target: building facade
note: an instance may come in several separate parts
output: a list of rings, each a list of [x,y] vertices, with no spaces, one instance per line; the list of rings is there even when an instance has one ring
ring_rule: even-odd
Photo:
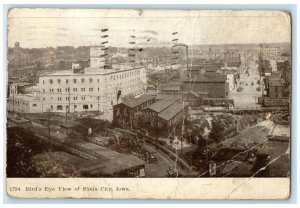
[[[227,78],[225,74],[214,72],[209,71],[204,73],[194,71],[190,74],[191,78],[186,78],[183,82],[183,91],[186,92],[192,92],[197,94],[200,98],[204,97],[215,98],[227,98],[229,94],[229,83],[227,82]]]
[[[52,111],[62,112],[66,111],[70,112],[87,111],[102,111],[106,109],[112,109],[112,106],[118,102],[118,92],[120,95],[119,100],[122,96],[131,95],[137,95],[143,93],[145,84],[144,81],[144,68],[130,68],[132,69],[114,70],[85,70],[84,73],[75,73],[71,70],[62,71],[41,76],[39,80],[40,91],[40,95],[44,103],[44,107],[48,108]]]
[[[262,58],[265,59],[276,59],[280,52],[280,49],[277,47],[264,47],[266,48],[262,48],[261,54],[262,52]]]
[[[225,67],[240,67],[241,63],[241,57],[239,53],[232,51],[228,51],[224,53],[224,59]]]
[[[134,121],[135,115],[140,112],[144,109],[151,105],[155,102],[155,96],[145,94],[137,98],[127,99],[122,102],[118,104],[113,106],[113,122],[116,126],[120,126],[125,127],[129,125],[132,126]]]
[[[91,46],[91,53],[92,55],[90,67],[79,70],[75,67],[69,70],[64,70],[40,75],[39,80],[39,91],[36,96],[40,101],[38,108],[42,112],[48,111],[57,112],[69,112],[94,111],[103,111],[111,109],[113,105],[117,104],[124,96],[131,95],[136,95],[144,93],[147,79],[146,76],[145,68],[141,67],[123,66],[108,69],[104,68],[105,64],[102,55],[104,54],[103,47],[99,46],[95,48]]]

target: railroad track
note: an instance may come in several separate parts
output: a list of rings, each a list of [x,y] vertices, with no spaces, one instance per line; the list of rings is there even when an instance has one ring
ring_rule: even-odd
[[[182,159],[175,154],[177,153],[175,153],[163,146],[159,144],[154,144],[154,143],[151,139],[147,138],[146,138],[144,144],[141,144],[142,148],[143,148],[147,151],[153,154],[155,154],[156,158],[158,159],[170,169],[175,169],[175,166],[180,173],[188,173],[186,172],[191,171],[191,167]],[[119,136],[124,136],[124,135],[130,138],[131,139],[135,139],[137,136],[137,134],[126,130],[120,129],[109,129],[109,133],[115,134]],[[176,156],[177,158],[177,166],[176,164]],[[182,167],[178,166],[179,163]],[[187,169],[188,171],[187,171],[183,169]]]
[[[60,140],[52,136],[49,142],[57,146],[65,148],[68,151],[76,154],[82,156],[87,159],[98,159],[103,157],[98,153],[83,147],[69,142],[63,142]],[[45,129],[38,128],[34,128],[32,129],[34,133],[42,139],[46,141],[46,142],[49,141],[48,136],[48,127],[45,126],[32,120],[29,121],[31,121],[33,125],[41,126]]]

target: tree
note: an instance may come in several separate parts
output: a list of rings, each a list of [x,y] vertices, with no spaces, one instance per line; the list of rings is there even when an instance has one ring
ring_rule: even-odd
[[[223,121],[220,119],[213,119],[211,122],[211,130],[209,134],[209,138],[213,140],[215,142],[220,142],[224,135],[223,134],[225,128],[224,125]]]
[[[7,170],[6,168],[7,177],[36,177],[37,175],[35,169],[30,162],[33,155],[47,151],[49,148],[48,146],[41,143],[31,131],[24,129],[20,127],[13,127],[7,129]]]

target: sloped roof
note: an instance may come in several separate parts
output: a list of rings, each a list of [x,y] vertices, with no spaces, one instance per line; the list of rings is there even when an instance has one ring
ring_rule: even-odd
[[[156,99],[157,100],[172,101],[180,100],[181,99],[181,95],[169,95],[161,94],[157,94]]]
[[[133,155],[127,154],[119,154],[115,156],[116,157],[105,159],[99,159],[86,161],[85,163],[80,170],[80,171],[87,172],[92,175],[99,175],[97,174],[104,175],[112,175],[119,172],[130,169],[134,167],[145,165],[145,162],[137,157]]]
[[[175,102],[177,101],[159,101],[147,107],[146,109],[150,109],[158,113],[162,111],[170,106]]]
[[[144,95],[143,95],[137,98],[128,99],[124,101],[121,103],[119,104],[123,104],[131,108],[133,108],[142,104],[153,99],[156,96],[146,94]]]
[[[167,121],[168,121],[174,117],[179,113],[186,107],[190,104],[186,102],[185,102],[183,107],[183,103],[181,102],[176,102],[176,103],[172,105],[158,114],[158,117],[163,119]]]
[[[205,73],[203,74],[199,74],[196,78],[194,77],[191,79],[187,77],[184,78],[183,82],[200,82],[204,83],[219,82],[226,82],[227,78],[225,74],[215,73]]]

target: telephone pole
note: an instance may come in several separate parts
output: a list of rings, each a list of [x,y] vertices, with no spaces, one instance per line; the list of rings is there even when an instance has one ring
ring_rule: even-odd
[[[51,141],[50,126],[50,111],[52,111],[48,108],[47,110],[48,114],[48,144],[50,150]]]

